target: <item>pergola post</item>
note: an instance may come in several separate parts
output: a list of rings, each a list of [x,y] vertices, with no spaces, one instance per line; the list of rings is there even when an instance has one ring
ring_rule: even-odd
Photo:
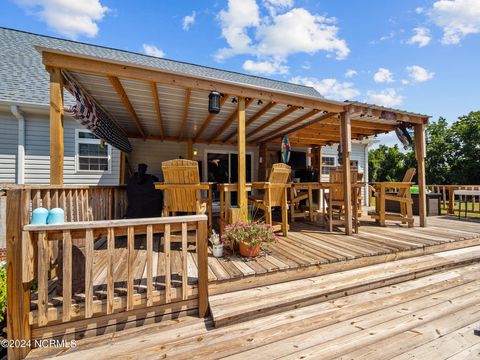
[[[63,185],[64,155],[64,135],[63,112],[63,83],[61,71],[59,68],[52,68],[50,71],[50,185]]]
[[[352,188],[352,183],[350,167],[351,141],[351,122],[348,108],[347,111],[341,112],[340,126],[342,158],[343,176],[344,208],[345,226],[345,231],[346,235],[352,235],[352,196],[351,192]]]
[[[414,130],[415,152],[417,163],[417,172],[419,191],[419,211],[420,227],[427,227],[426,208],[426,188],[425,165],[426,150],[425,145],[425,124],[414,124]]]
[[[192,138],[190,138],[188,139],[187,148],[187,159],[189,160],[193,160],[193,142]]]
[[[238,97],[238,125],[237,129],[238,149],[238,204],[240,211],[240,220],[245,221],[248,219],[248,202],[246,188],[246,153],[245,114],[245,97]]]

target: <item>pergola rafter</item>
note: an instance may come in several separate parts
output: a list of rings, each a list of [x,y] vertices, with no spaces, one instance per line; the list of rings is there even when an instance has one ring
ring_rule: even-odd
[[[179,141],[183,140],[183,136],[184,132],[185,124],[188,118],[190,107],[191,89],[187,87],[185,94],[184,111],[182,120],[180,125],[179,134],[177,140]]]
[[[133,120],[139,133],[145,138],[146,134],[141,123],[139,118],[124,89],[118,77],[108,75],[108,79],[115,90],[118,96]]]
[[[238,116],[238,109],[236,109],[220,128],[216,131],[214,135],[211,137],[210,142],[214,141],[220,137],[223,132],[229,128]],[[245,100],[245,110],[247,109],[249,105],[253,102],[253,99],[249,98]]]
[[[206,118],[197,132],[194,137],[193,142],[197,142],[199,138],[215,117],[215,116],[219,114],[213,113],[209,113],[209,114]],[[228,94],[223,94],[223,96],[220,101],[220,107],[224,107],[223,106],[227,100],[228,100],[229,96]]]
[[[160,108],[160,104],[158,94],[158,90],[155,82],[150,82],[150,89],[152,94],[157,121],[160,131],[162,141],[165,135],[163,121]]]

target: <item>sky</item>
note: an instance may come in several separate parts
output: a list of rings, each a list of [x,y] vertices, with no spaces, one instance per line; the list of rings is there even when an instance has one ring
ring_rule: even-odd
[[[480,78],[480,0],[270,0],[115,1],[111,0],[0,0],[0,26],[69,39],[182,61],[312,86],[327,98],[338,100],[357,100],[429,115],[435,120],[442,116],[452,123],[459,116],[480,110],[479,82]],[[389,144],[397,143],[394,134],[380,139]]]

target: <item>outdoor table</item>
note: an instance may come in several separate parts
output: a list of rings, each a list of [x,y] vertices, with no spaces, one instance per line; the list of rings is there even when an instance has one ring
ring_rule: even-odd
[[[222,235],[224,227],[229,221],[229,215],[228,210],[230,209],[231,193],[238,191],[238,183],[223,183],[221,184],[217,184],[217,189],[220,195],[220,232]],[[252,189],[252,183],[247,183],[246,188],[247,192],[250,192]]]
[[[462,202],[462,198],[464,199],[465,203],[465,217],[467,217],[468,211],[468,197],[470,196],[474,197],[476,196],[480,196],[480,190],[454,190],[453,193],[454,194],[453,199],[458,194],[459,198],[458,219],[461,215]]]
[[[297,190],[299,192],[306,191],[308,195],[308,207],[309,217],[310,221],[314,222],[314,212],[318,209],[315,209],[313,201],[313,191],[318,189],[319,193],[319,202],[320,200],[320,196],[321,186],[319,182],[301,182],[297,183],[293,182],[290,189],[290,199],[291,203],[290,204],[291,222],[295,222],[295,217],[299,217],[299,213],[295,213],[294,204],[294,199],[299,196],[294,194]]]

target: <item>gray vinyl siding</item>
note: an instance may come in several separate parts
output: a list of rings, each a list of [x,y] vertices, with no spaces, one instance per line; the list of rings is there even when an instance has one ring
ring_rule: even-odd
[[[14,116],[8,113],[1,112],[0,115],[0,183],[16,183],[16,163],[17,151],[18,129],[18,122]]]
[[[26,122],[25,126],[26,130],[25,141],[25,184],[49,184],[50,168],[49,145],[49,120],[47,116],[37,115],[25,115]],[[119,175],[120,152],[112,147],[111,160],[111,171],[102,173],[76,173],[75,168],[75,129],[84,129],[69,118],[65,118],[64,123],[64,184],[109,185],[118,185]]]

